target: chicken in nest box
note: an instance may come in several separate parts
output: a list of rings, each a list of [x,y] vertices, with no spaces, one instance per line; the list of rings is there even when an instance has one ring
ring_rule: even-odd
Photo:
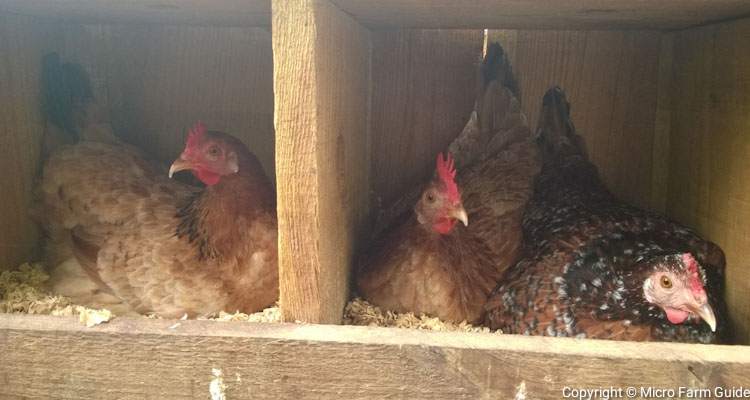
[[[723,296],[725,257],[721,249],[690,230],[657,214],[641,210],[618,201],[604,186],[595,167],[588,159],[582,138],[577,135],[570,117],[570,107],[562,90],[553,87],[544,97],[539,129],[539,143],[543,166],[523,222],[525,240],[522,259],[505,273],[487,304],[486,324],[493,329],[500,329],[507,333],[642,341],[723,342],[728,331],[728,320]]]
[[[384,309],[399,312],[425,313],[448,321],[474,323],[480,320],[484,303],[503,271],[517,259],[521,246],[521,217],[532,192],[533,178],[539,171],[537,149],[519,104],[517,85],[507,58],[500,44],[491,45],[479,69],[480,88],[473,112],[465,129],[450,146],[448,155],[437,155],[434,177],[416,192],[404,194],[403,199],[384,212],[375,229],[376,233],[358,262],[357,277],[358,290],[366,300]],[[405,203],[414,208],[404,210]]]
[[[63,131],[68,140],[47,140],[49,157],[45,164],[39,192],[41,203],[40,221],[47,236],[47,260],[53,269],[51,283],[53,291],[71,294],[76,302],[86,304],[100,294],[110,295],[138,313],[151,312],[165,317],[194,316],[223,311],[251,313],[273,304],[278,298],[277,225],[274,190],[257,159],[240,140],[226,133],[208,130],[199,122],[190,130],[184,150],[169,170],[150,160],[138,149],[118,139],[93,102],[93,96],[79,96],[77,91],[63,85],[62,89],[45,90],[45,109],[66,110],[63,114],[50,115],[50,134]],[[47,88],[51,82],[88,83],[88,78],[69,79],[69,70],[82,72],[82,68],[64,68],[55,54],[45,58],[43,71]],[[189,170],[203,183],[203,187],[193,187],[168,178],[180,170]],[[55,272],[58,263],[73,257],[83,272],[77,275]],[[69,121],[56,128],[54,122]]]

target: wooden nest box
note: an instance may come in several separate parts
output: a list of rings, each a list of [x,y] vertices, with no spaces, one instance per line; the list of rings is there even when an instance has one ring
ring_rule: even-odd
[[[281,298],[284,318],[308,324],[239,324],[197,321],[121,319],[89,329],[70,318],[0,314],[0,398],[101,398],[176,399],[226,395],[227,399],[292,398],[561,398],[563,387],[750,387],[750,167],[750,3],[746,0],[667,0],[650,2],[577,0],[514,1],[510,0],[147,0],[139,1],[69,0],[1,0],[0,5],[0,188],[0,266],[11,267],[36,257],[41,238],[26,214],[39,168],[44,121],[39,111],[40,59],[51,50],[85,66],[92,75],[95,91],[111,108],[113,125],[132,142],[167,160],[179,152],[184,128],[199,118],[213,128],[238,134],[251,147],[277,185]],[[555,83],[566,89],[573,105],[573,118],[608,186],[620,197],[639,206],[663,212],[721,245],[727,254],[727,299],[738,346],[635,343],[337,326],[349,294],[351,265],[379,203],[390,201],[429,174],[434,156],[460,132],[474,104],[476,70],[485,37],[502,42],[518,75],[524,111],[534,127],[544,91]]]

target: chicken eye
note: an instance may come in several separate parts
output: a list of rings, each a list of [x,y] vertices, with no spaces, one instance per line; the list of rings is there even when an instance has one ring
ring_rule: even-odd
[[[427,201],[430,203],[434,203],[435,201],[435,197],[434,193],[430,192],[428,192],[426,196]]]
[[[662,287],[666,289],[668,289],[672,288],[673,285],[671,279],[665,275],[666,276],[662,276],[660,282]]]
[[[219,146],[210,146],[208,150],[208,155],[213,158],[215,159],[216,158],[220,155],[221,151],[218,147]]]

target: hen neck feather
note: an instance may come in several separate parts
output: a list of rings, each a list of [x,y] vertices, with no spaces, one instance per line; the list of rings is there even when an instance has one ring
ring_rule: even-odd
[[[219,183],[205,188],[190,198],[185,206],[181,208],[177,215],[180,220],[177,230],[177,237],[187,237],[190,243],[198,247],[200,259],[213,259],[227,257],[240,250],[249,225],[256,217],[265,213],[275,215],[275,199],[272,187],[256,159],[247,160],[243,156],[240,160],[238,173],[222,177]]]
[[[562,281],[565,286],[566,296],[571,299],[575,307],[585,308],[602,320],[628,320],[640,323],[664,319],[658,307],[646,301],[643,295],[643,282],[653,270],[651,265],[644,261],[655,255],[665,254],[666,250],[656,244],[646,242],[644,247],[638,246],[641,242],[636,235],[626,232],[616,232],[602,236],[576,251],[573,259],[564,272]]]

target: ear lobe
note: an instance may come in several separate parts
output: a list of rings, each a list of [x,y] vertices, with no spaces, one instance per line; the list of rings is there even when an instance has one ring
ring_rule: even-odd
[[[415,208],[414,211],[417,217],[417,219],[419,224],[424,224],[427,222],[415,206]]]
[[[234,152],[230,152],[227,157],[227,164],[228,168],[231,172],[232,173],[236,173],[239,171],[238,158],[236,153]]]

